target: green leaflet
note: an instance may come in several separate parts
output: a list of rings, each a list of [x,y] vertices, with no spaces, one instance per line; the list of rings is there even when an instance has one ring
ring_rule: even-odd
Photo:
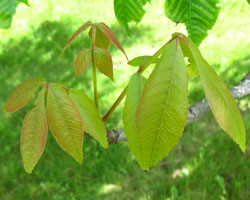
[[[96,31],[95,35],[96,33],[95,42],[95,46],[101,48],[108,49],[110,45],[110,39],[97,27],[96,26]],[[92,40],[92,26],[89,32],[89,36]]]
[[[239,110],[236,103],[227,87],[221,79],[212,68],[201,55],[197,47],[191,45],[190,48],[199,71],[204,90],[212,111],[214,115],[216,120],[223,130],[228,133],[233,140],[237,143],[243,152],[245,152],[245,144],[246,140],[244,124]]]
[[[25,106],[30,100],[34,95],[38,88],[44,85],[46,80],[41,78],[34,78],[27,80],[22,83],[16,88],[8,99],[4,108],[5,111],[8,112],[14,112]]]
[[[91,50],[89,49],[85,49],[81,50],[75,60],[74,65],[74,69],[75,75],[79,76],[84,72],[86,71],[91,61]]]
[[[96,48],[94,48],[94,61],[95,65],[99,71],[108,77],[113,81],[113,64],[112,59],[109,53],[106,49]]]
[[[123,114],[124,130],[128,140],[128,146],[130,150],[134,155],[141,167],[141,168],[146,169],[148,170],[147,166],[145,166],[144,162],[143,158],[144,159],[138,137],[138,134],[136,126],[136,112],[137,108],[146,80],[145,78],[137,73],[135,73],[131,78],[129,82]]]
[[[177,23],[184,23],[188,32],[189,38],[190,38],[194,41],[196,45],[199,45],[204,39],[207,35],[207,31],[211,29],[214,25],[218,17],[220,9],[217,5],[218,1],[219,0],[166,0],[165,5],[165,13],[167,17]]]
[[[183,40],[180,40],[180,43],[184,57],[187,57],[188,59],[189,64],[187,65],[188,77],[191,78],[197,76],[199,76],[199,71],[197,67],[192,53],[190,49],[187,45]],[[182,37],[183,38],[184,38],[191,44],[195,46],[195,43],[188,38],[188,37],[181,33],[176,32],[172,34],[172,37],[174,37],[178,35]]]
[[[173,147],[177,144],[178,140],[182,133],[187,120],[188,98],[188,82],[187,71],[180,45],[178,40],[174,40],[167,45],[165,50],[158,63],[146,83],[141,97],[139,103],[136,115],[136,124],[138,132],[138,136],[144,156],[146,169],[153,167],[168,154]]]
[[[99,141],[104,148],[107,149],[108,147],[107,137],[105,128],[101,118],[99,114],[98,110],[95,105],[90,98],[86,96],[83,92],[76,90],[71,90],[70,92],[70,96],[73,100],[77,106],[80,112],[85,129],[85,132],[89,133],[92,136],[98,141]]]
[[[83,128],[82,119],[77,107],[73,101],[68,95],[64,88],[60,86],[54,84],[50,84],[48,88],[47,105],[47,115],[49,126],[55,139],[62,149],[68,153],[77,161],[81,164],[83,159],[83,155],[82,151],[84,131]]]
[[[46,116],[44,96],[46,88],[43,88],[39,94],[35,102],[36,107],[34,108],[26,114],[23,124],[22,129],[20,147],[23,162],[25,170],[27,173],[31,173],[41,156],[44,150],[46,142],[48,129],[47,122],[47,118]]]
[[[128,62],[129,65],[134,66],[139,66],[143,65],[151,58],[153,57],[151,56],[146,55],[144,56],[139,56],[134,58]],[[155,64],[157,63],[159,59],[157,58],[150,64]]]
[[[28,5],[28,1],[26,0],[1,0],[0,3],[0,28],[6,29],[10,27],[11,26],[12,18],[16,11],[16,7],[17,7],[19,3],[26,3],[24,4]]]
[[[191,51],[190,50],[183,41],[180,40],[180,43],[184,57],[187,57],[188,59],[189,64],[187,65],[188,77],[191,78],[199,75],[199,71],[194,60],[194,58]]]
[[[144,5],[148,2],[150,2],[150,0],[114,0],[114,7],[115,15],[119,23],[126,29],[127,33],[129,33],[129,30],[128,23],[133,21],[138,23],[139,22],[140,22],[145,13],[145,11],[143,8]]]

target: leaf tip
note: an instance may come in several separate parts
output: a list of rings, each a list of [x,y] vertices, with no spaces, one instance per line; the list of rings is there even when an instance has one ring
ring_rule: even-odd
[[[76,160],[79,164],[80,165],[82,165],[83,161],[83,156],[82,156],[78,158],[75,158]]]
[[[29,164],[23,160],[24,169],[27,174],[31,174],[35,166],[29,166]]]
[[[107,150],[109,146],[108,145],[107,139],[102,145],[105,150]]]
[[[242,144],[238,146],[240,147],[240,148],[243,153],[246,153],[246,148],[245,144]]]
[[[25,167],[25,171],[27,174],[31,174],[33,170],[34,169],[26,169]]]

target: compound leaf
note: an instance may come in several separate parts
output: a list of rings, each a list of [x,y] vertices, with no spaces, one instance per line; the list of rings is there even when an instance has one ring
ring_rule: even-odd
[[[41,78],[33,78],[28,80],[27,80],[22,83],[16,88],[8,99],[4,108],[5,111],[8,112],[14,112],[25,106],[35,94],[38,88],[44,85],[46,80]]]
[[[141,147],[139,141],[138,134],[136,126],[136,112],[137,108],[146,80],[145,78],[137,73],[135,73],[131,78],[128,85],[128,88],[126,96],[125,105],[123,113],[124,130],[128,140],[128,146],[130,150],[134,155],[140,165],[142,169],[149,169],[145,166],[144,161],[144,156],[143,156]]]
[[[188,76],[183,54],[178,40],[174,40],[166,46],[165,51],[158,62],[145,85],[138,107],[136,115],[136,123],[139,139],[143,153],[146,169],[153,167],[169,153],[172,148],[176,145],[184,129],[187,120],[188,98]]]
[[[196,45],[199,45],[202,41],[207,35],[208,30],[210,30],[214,25],[218,17],[220,9],[217,5],[218,1],[219,0],[207,0],[209,1],[201,0],[166,0],[165,5],[165,13],[168,18],[177,23],[184,23],[186,27],[189,37],[190,38],[194,41]]]
[[[21,139],[20,148],[22,156],[22,158],[25,170],[27,173],[31,173],[41,156],[44,150],[47,138],[47,134],[48,130],[46,113],[45,108],[44,94],[46,89],[47,88],[43,88],[39,94],[35,102],[36,107],[34,108],[26,114],[23,124],[22,128]]]
[[[113,80],[113,64],[112,59],[109,53],[106,49],[96,48],[94,50],[94,61],[95,65],[101,73],[102,73],[108,77],[112,80]]]
[[[75,60],[74,65],[74,69],[75,75],[80,76],[82,73],[86,71],[91,61],[91,50],[89,49],[85,49],[81,50]]]
[[[102,146],[106,149],[108,148],[107,136],[103,121],[102,120],[99,114],[99,112],[92,100],[88,97],[82,92],[77,90],[71,90],[70,92],[70,96],[73,100],[78,108],[82,117],[83,122],[85,131],[95,138],[96,140],[100,142]]]
[[[77,161],[81,164],[83,159],[83,155],[82,150],[84,133],[82,120],[81,116],[77,107],[73,101],[68,95],[65,89],[58,85],[50,84],[48,88],[47,105],[47,109],[46,107],[47,113],[48,122],[52,133],[60,147],[69,154]]]

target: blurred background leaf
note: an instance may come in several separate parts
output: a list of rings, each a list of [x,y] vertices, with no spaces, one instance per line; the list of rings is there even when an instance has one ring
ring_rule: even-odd
[[[114,0],[114,11],[117,19],[122,26],[124,26],[128,34],[130,35],[129,26],[128,27],[129,22],[134,22],[139,23],[143,17],[145,13],[145,11],[143,7],[146,3],[150,2],[150,0],[125,0],[127,1],[121,0]]]
[[[165,7],[165,13],[167,17],[177,23],[184,23],[186,27],[188,34],[189,38],[193,40],[194,41],[196,45],[201,45],[200,44],[204,39],[207,35],[207,31],[211,29],[214,25],[218,17],[220,9],[217,5],[219,1],[217,0],[187,0],[166,0]]]
[[[0,5],[0,28],[5,28],[3,29],[9,28],[11,24],[12,18],[16,11],[16,7],[17,7],[19,3],[26,3],[24,4],[28,5],[28,0],[1,0]]]

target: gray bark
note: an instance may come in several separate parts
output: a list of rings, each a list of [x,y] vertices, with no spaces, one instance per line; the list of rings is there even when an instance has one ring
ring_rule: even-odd
[[[188,108],[188,116],[187,125],[192,123],[198,119],[202,117],[202,116],[210,111],[210,107],[206,98],[204,98],[204,99],[192,105]],[[242,80],[239,84],[229,89],[232,95],[235,99],[237,99],[241,98],[250,94],[250,70],[248,73]],[[121,141],[125,141],[127,140],[124,130],[107,130],[107,136],[109,144],[113,144],[117,143]]]

